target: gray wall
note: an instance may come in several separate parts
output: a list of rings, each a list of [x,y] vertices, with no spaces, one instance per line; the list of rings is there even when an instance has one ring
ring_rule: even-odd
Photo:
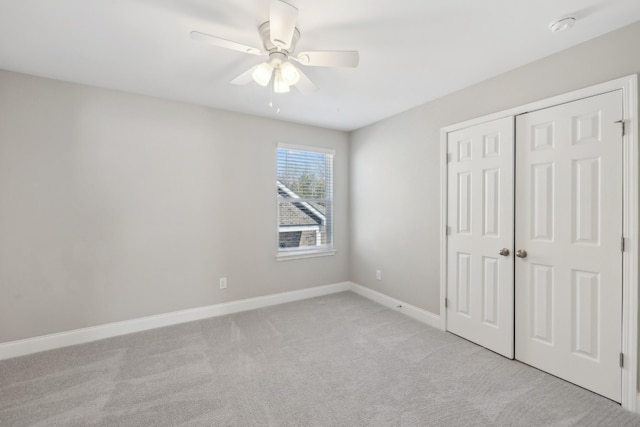
[[[351,280],[434,313],[439,314],[439,285],[440,145],[440,129],[445,126],[635,73],[640,72],[640,22],[483,82],[378,123],[353,132],[350,139],[351,209]],[[375,281],[375,269],[382,269],[382,281]]]
[[[346,133],[235,114],[162,100],[0,71],[0,342],[8,341],[239,299],[345,281],[348,277],[348,137]],[[338,251],[336,256],[276,262],[275,146],[278,141],[335,148],[335,245]],[[218,278],[228,276],[229,288],[220,291]]]
[[[640,22],[633,25],[354,132],[345,133],[251,117],[145,97],[0,71],[0,342],[256,296],[343,281],[348,279],[438,314],[439,310],[439,134],[441,127],[640,71]],[[275,200],[273,192],[276,141],[336,148],[336,256],[276,263]],[[218,277],[229,277],[229,289],[218,290]],[[375,269],[382,269],[383,281],[375,281]]]

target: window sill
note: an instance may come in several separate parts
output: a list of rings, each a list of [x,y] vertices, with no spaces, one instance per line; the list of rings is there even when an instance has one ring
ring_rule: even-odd
[[[296,259],[312,258],[316,257],[331,256],[335,255],[336,251],[335,249],[326,249],[322,250],[295,251],[289,252],[281,252],[276,255],[276,261],[286,261]]]

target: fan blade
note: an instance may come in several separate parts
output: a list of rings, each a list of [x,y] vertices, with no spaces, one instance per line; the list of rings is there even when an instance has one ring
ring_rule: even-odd
[[[304,65],[311,66],[342,67],[350,67],[354,68],[358,66],[359,62],[359,53],[356,51],[309,51],[305,52],[302,52],[298,54],[297,58],[291,57],[289,58],[295,60]]]
[[[216,46],[237,51],[255,55],[262,55],[267,53],[259,49],[217,37],[204,33],[196,31],[192,31],[190,35],[192,39],[200,41]]]
[[[299,74],[300,78],[296,84],[294,85],[303,95],[307,95],[319,89],[301,70],[296,67]]]
[[[230,83],[236,85],[244,85],[248,84],[253,81],[252,74],[254,70],[259,66],[257,65],[244,72],[232,80]]]
[[[272,0],[270,10],[270,39],[273,44],[283,49],[288,49],[291,45],[296,25],[298,14],[298,9],[291,5],[281,0]]]

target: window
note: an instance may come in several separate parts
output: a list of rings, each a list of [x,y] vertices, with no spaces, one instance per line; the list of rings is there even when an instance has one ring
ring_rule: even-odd
[[[284,258],[333,254],[333,151],[319,148],[279,144],[277,150],[277,194],[278,216],[278,258]]]

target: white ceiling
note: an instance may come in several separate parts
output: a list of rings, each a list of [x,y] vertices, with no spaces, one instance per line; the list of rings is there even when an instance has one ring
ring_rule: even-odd
[[[270,0],[0,0],[0,68],[19,72],[148,95],[261,116],[343,130],[356,129],[587,40],[640,20],[640,0],[325,0],[286,0],[300,10],[297,26],[302,34],[296,50],[359,50],[361,64],[355,69],[307,67],[303,69],[320,89],[306,97],[296,91],[275,97],[280,113],[269,107],[269,90],[252,83],[247,86],[233,86],[228,81],[264,59],[194,41],[189,36],[190,31],[196,30],[261,48],[257,27],[268,18]],[[547,27],[551,21],[568,15],[577,17],[577,23],[570,31],[552,34]]]

